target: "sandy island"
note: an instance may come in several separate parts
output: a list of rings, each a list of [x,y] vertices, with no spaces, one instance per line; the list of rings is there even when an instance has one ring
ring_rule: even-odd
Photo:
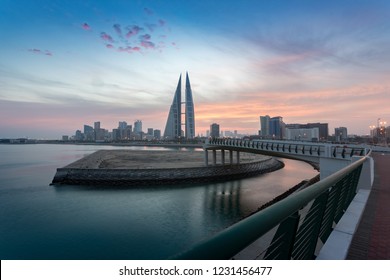
[[[205,167],[203,151],[184,151],[176,150],[172,151],[168,150],[161,151],[119,150],[100,150],[68,165],[64,168],[77,168],[100,169],[153,169],[180,168]],[[240,163],[245,163],[269,159],[271,157],[247,153],[240,153]],[[226,150],[225,155],[225,162],[229,163],[229,154]],[[217,162],[221,162],[220,158],[221,154],[219,151],[217,154]],[[209,164],[211,164],[211,153],[210,151],[209,160]],[[236,160],[234,156],[234,161]]]

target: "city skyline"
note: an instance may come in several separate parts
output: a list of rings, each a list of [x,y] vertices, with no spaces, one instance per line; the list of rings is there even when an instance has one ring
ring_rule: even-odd
[[[286,123],[305,123],[312,122],[329,123],[329,132],[339,127],[348,127],[348,134],[369,135],[371,125],[375,125],[378,118],[390,122],[390,82],[388,78],[390,67],[387,61],[390,56],[390,3],[386,1],[256,1],[252,0],[215,2],[189,1],[116,1],[112,2],[16,1],[5,0],[0,7],[0,25],[5,39],[0,49],[0,138],[24,137],[57,139],[65,134],[72,135],[77,127],[100,120],[106,127],[115,127],[118,120],[143,120],[145,126],[163,130],[178,73],[187,71],[191,73],[192,90],[195,98],[196,134],[206,133],[212,123],[218,123],[225,130],[254,134],[259,130],[259,115],[283,116]],[[179,4],[181,13],[175,12]]]

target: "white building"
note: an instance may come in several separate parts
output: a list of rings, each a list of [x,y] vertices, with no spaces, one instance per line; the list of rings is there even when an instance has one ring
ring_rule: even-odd
[[[286,128],[286,139],[289,140],[312,141],[317,141],[319,138],[319,128]]]

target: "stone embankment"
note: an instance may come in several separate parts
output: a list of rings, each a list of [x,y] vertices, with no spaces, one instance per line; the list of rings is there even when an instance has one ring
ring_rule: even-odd
[[[202,157],[202,152],[192,153],[194,152],[167,153],[159,151],[144,151],[148,155],[132,151],[99,151],[95,153],[71,164],[63,168],[58,168],[54,178],[51,184],[90,185],[127,186],[145,186],[210,182],[221,181],[242,178],[274,171],[278,169],[283,168],[284,164],[274,158],[262,156],[257,158],[249,157],[243,157],[243,163],[239,164],[231,164],[211,166],[204,167],[199,161]]]

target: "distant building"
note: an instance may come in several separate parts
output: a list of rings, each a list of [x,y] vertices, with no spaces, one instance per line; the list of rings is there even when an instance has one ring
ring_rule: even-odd
[[[218,138],[220,135],[220,128],[219,124],[213,123],[210,127],[210,137],[214,138]]]
[[[262,138],[283,139],[284,139],[285,135],[285,123],[283,122],[283,118],[279,116],[275,117],[271,117],[268,115],[264,116],[260,116],[260,135]]]
[[[62,141],[69,141],[69,136],[65,135],[62,136]]]
[[[75,140],[78,141],[82,141],[84,137],[83,133],[79,130],[76,130],[75,135]]]
[[[156,130],[158,129],[154,130],[153,134],[154,138],[158,140],[161,139],[161,130]]]
[[[319,129],[317,128],[286,128],[286,139],[289,140],[311,141],[318,141],[319,137]]]
[[[112,139],[113,141],[117,141],[121,139],[121,136],[120,129],[113,129],[112,132]]]
[[[319,132],[319,140],[322,141],[326,141],[328,138],[329,134],[328,127],[328,123],[309,123],[305,124],[286,124],[286,128],[293,129],[305,129],[318,128]]]
[[[266,115],[267,116],[260,116],[260,135],[264,137],[266,137],[270,136],[270,131],[269,127],[270,121],[270,116]]]
[[[338,142],[347,141],[348,139],[347,128],[345,127],[338,127],[340,128],[335,128],[335,140]]]
[[[183,137],[190,139],[195,138],[195,121],[194,106],[192,94],[188,73],[186,73],[185,98],[185,132],[182,131],[182,107],[181,80],[181,75],[180,75],[177,87],[175,92],[173,101],[169,111],[164,133],[164,138],[169,139],[175,139]]]
[[[93,141],[95,138],[94,132],[94,128],[93,127],[88,125],[84,125],[84,139],[82,140],[89,141]]]
[[[125,130],[127,127],[127,122],[124,121],[120,121],[118,124],[118,129],[123,130]]]
[[[105,137],[105,130],[101,128],[100,123],[100,121],[96,121],[98,122],[94,122],[94,140],[97,141],[104,141]]]
[[[148,128],[147,130],[147,134],[153,136],[153,130],[154,132],[153,128]]]
[[[136,120],[134,123],[134,132],[137,133],[142,133],[142,121],[140,120]]]

